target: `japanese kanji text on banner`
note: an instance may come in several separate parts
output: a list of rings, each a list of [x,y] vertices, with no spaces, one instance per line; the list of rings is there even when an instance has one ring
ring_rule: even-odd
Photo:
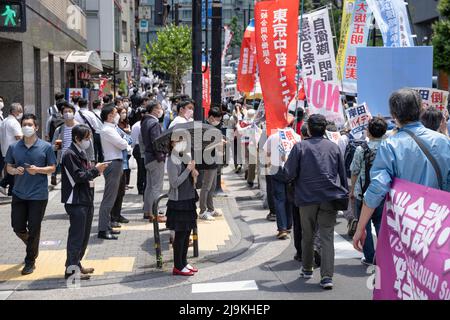
[[[338,76],[340,81],[342,82],[343,92],[350,93],[357,93],[357,59],[356,48],[366,46],[370,31],[370,26],[372,22],[372,13],[365,0],[347,0],[344,5],[343,10],[343,22],[341,30],[341,37],[337,59]]]
[[[243,40],[242,41],[239,68],[238,66],[237,87],[238,91],[243,92],[249,92],[253,91],[255,86],[257,65],[256,64],[256,52],[255,35],[255,31],[254,20],[251,21],[244,34]]]
[[[265,103],[267,127],[267,131],[269,134],[275,129],[287,127],[286,115],[288,106],[296,94],[296,85],[295,78],[296,74],[298,39],[297,35],[298,31],[298,16],[299,0],[279,0],[277,1],[269,1],[257,2],[255,6],[255,25],[258,67],[260,72],[260,80]]]
[[[441,90],[429,88],[412,88],[417,91],[418,91],[422,98],[423,105],[425,108],[434,107],[436,108],[442,112],[447,108],[448,102],[449,93],[450,92]]]
[[[450,193],[415,184],[401,179],[395,179],[387,198],[376,252],[377,270],[374,294],[374,300],[450,300],[450,218],[449,213]]]
[[[405,0],[366,0],[373,13],[382,34],[385,47],[409,47],[414,46],[409,19],[407,12]]]
[[[330,24],[328,9],[324,9],[303,16],[303,30],[300,30],[301,44],[302,75],[306,88],[306,95],[309,107],[309,113],[312,114],[316,113],[324,115],[329,120],[341,125],[345,123],[342,104],[340,97],[340,86],[337,73],[333,42],[333,37]]]

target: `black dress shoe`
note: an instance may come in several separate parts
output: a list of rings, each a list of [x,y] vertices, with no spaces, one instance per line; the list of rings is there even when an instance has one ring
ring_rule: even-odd
[[[98,233],[98,237],[99,239],[110,240],[116,240],[119,238],[115,236],[109,231],[106,232],[100,232]]]
[[[130,222],[130,221],[124,217],[122,216],[121,215],[118,222],[120,223],[127,224]]]
[[[35,264],[26,264],[24,268],[22,269],[21,274],[24,275],[28,275],[33,273],[35,269]]]
[[[118,223],[120,222],[114,221],[112,222],[111,223],[111,227],[114,228],[121,228],[121,225]]]

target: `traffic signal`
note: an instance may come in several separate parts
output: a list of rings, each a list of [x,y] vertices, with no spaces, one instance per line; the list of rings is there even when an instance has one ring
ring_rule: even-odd
[[[166,24],[168,15],[169,15],[170,9],[170,5],[169,5],[167,0],[155,0],[154,24],[157,25],[162,26]]]
[[[26,32],[26,6],[24,0],[0,0],[0,32]]]

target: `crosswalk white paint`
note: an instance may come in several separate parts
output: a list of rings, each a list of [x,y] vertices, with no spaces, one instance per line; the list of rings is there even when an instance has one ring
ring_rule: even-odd
[[[215,283],[193,284],[192,287],[192,293],[202,293],[225,292],[248,291],[255,291],[259,290],[258,286],[254,280],[246,281],[222,282]]]
[[[352,243],[342,237],[342,236],[335,232],[334,236],[335,256],[336,261],[337,260],[362,258],[363,254],[354,249]]]
[[[13,292],[14,291],[0,291],[0,301],[8,299],[9,295],[10,297]]]

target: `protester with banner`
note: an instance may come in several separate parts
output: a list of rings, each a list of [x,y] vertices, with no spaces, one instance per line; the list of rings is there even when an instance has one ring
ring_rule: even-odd
[[[298,18],[299,0],[271,0],[271,1],[256,2],[255,9],[256,49],[261,86],[265,104],[266,113],[267,135],[271,135],[272,130],[279,128],[285,128],[287,125],[287,112],[289,104],[295,96],[297,91],[296,74],[298,38],[297,39],[298,27]]]
[[[392,94],[389,102],[391,115],[396,122],[399,132],[381,143],[371,171],[371,182],[364,196],[364,202],[360,218],[353,242],[355,249],[362,251],[367,236],[365,231],[365,227],[376,209],[382,202],[389,191],[394,178],[398,178],[429,187],[446,191],[450,191],[450,140],[443,135],[425,128],[419,120],[422,107],[421,97],[417,92],[411,89],[402,89]],[[417,168],[421,168],[421,174],[418,174]]]

